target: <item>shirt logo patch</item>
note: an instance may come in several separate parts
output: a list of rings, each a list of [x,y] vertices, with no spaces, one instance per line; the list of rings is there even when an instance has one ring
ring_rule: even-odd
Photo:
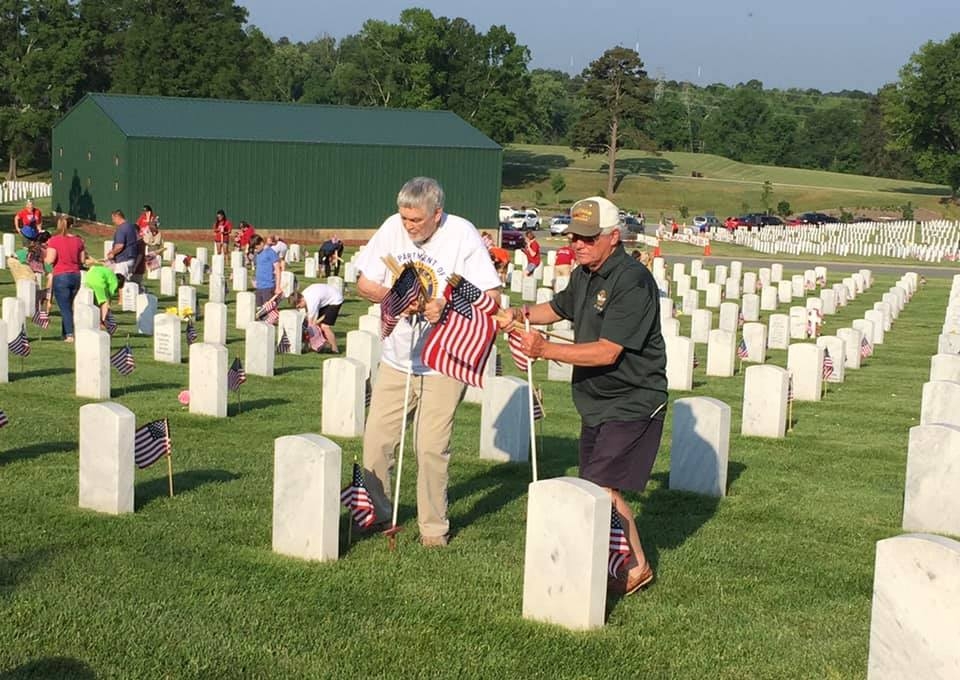
[[[602,313],[604,309],[605,305],[607,301],[607,292],[604,290],[600,290],[597,294],[595,302],[594,307],[598,313]]]

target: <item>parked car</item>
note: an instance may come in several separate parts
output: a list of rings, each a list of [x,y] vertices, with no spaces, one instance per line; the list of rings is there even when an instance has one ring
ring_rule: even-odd
[[[801,225],[805,224],[814,225],[831,224],[840,222],[837,218],[820,212],[806,212],[798,215],[789,221],[788,224],[793,225]]]
[[[538,211],[534,209],[527,209],[524,211],[516,211],[508,218],[515,229],[524,230],[536,230],[540,228],[540,216]]]
[[[705,216],[698,216],[694,218],[693,223],[696,228],[701,231],[709,230],[711,228],[721,228],[723,225],[717,217],[713,215],[707,215]]]
[[[549,229],[551,235],[558,235],[562,234],[570,223],[570,215],[557,215],[552,218]]]
[[[508,221],[502,221],[500,224],[500,240],[502,248],[511,250],[522,249],[525,241],[523,231],[514,228],[513,223]]]
[[[635,217],[631,216],[627,216],[623,219],[623,223],[626,230],[632,233],[641,234],[645,233],[644,223]]]

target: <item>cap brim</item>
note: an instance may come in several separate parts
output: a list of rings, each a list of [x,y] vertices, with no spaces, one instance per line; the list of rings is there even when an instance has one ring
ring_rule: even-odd
[[[586,237],[593,237],[598,235],[602,232],[598,227],[578,224],[572,222],[566,226],[562,233],[564,235],[574,235]]]

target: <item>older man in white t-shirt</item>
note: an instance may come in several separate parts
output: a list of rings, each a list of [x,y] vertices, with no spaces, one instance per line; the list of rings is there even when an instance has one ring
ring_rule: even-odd
[[[342,294],[338,288],[326,284],[317,283],[307,286],[297,297],[297,308],[305,309],[308,325],[317,325],[326,343],[335,354],[339,352],[333,327],[338,317],[344,299]]]
[[[500,281],[478,231],[470,221],[443,212],[444,191],[434,179],[419,177],[405,183],[397,197],[398,212],[386,220],[361,252],[357,262],[359,294],[378,304],[388,292],[394,277],[381,259],[389,254],[401,265],[412,263],[426,289],[426,304],[414,302],[383,344],[380,368],[373,392],[363,443],[365,480],[375,507],[378,528],[385,528],[392,515],[390,478],[402,423],[406,373],[413,372],[409,405],[416,423],[414,447],[418,460],[417,509],[421,543],[426,546],[445,546],[448,540],[447,495],[449,448],[455,411],[464,393],[464,384],[427,368],[420,358],[431,324],[438,322],[445,303],[442,297],[448,278],[456,273],[499,301]]]

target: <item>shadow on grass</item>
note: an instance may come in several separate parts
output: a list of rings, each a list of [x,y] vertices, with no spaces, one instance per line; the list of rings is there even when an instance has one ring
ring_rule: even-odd
[[[549,179],[551,170],[564,168],[570,165],[570,160],[564,156],[557,154],[537,154],[523,150],[505,150],[503,155],[502,178],[503,188],[517,188],[532,183],[544,181]]]
[[[64,680],[92,680],[97,677],[93,670],[85,663],[72,657],[44,657],[7,670],[0,671],[0,680],[10,680],[50,678],[56,678]]]
[[[641,510],[635,517],[645,555],[656,573],[659,562],[659,550],[672,549],[679,547],[709,521],[716,512],[722,499],[684,491],[675,491],[668,488],[669,472],[660,472],[652,475],[650,481],[657,486],[640,497]],[[747,467],[740,462],[729,461],[727,473],[727,493]],[[607,619],[623,595],[609,594],[606,615]]]
[[[72,374],[74,369],[65,367],[59,368],[54,368],[50,367],[41,369],[31,370],[20,372],[14,370],[12,366],[10,372],[17,379],[22,379],[42,377],[51,377],[61,375]],[[14,363],[12,359],[10,363]]]
[[[931,196],[937,196],[949,198],[949,190],[945,188],[914,186],[904,186],[902,187],[897,187],[881,189],[878,191],[881,193],[892,193],[909,194]]]
[[[228,482],[240,478],[239,474],[225,470],[215,469],[206,469],[202,470],[192,470],[174,473],[173,477],[174,495],[178,496],[190,492],[199,487],[207,484]],[[135,509],[140,509],[158,497],[169,497],[169,479],[165,476],[137,484],[135,490]],[[165,465],[162,461],[158,464]]]
[[[282,398],[271,398],[255,400],[244,400],[238,405],[236,398],[231,396],[231,403],[228,404],[228,416],[242,415],[249,412],[271,407],[277,405],[290,404],[290,400]]]
[[[50,547],[25,554],[0,554],[0,594],[9,596],[18,584],[27,580],[40,566],[48,563],[54,551]]]
[[[153,383],[141,383],[129,385],[123,385],[124,378],[118,378],[116,384],[112,385],[112,390],[115,390],[117,395],[121,396],[132,393],[148,391],[160,389],[182,388],[178,383],[165,383],[161,382]]]
[[[288,373],[292,373],[300,371],[311,370],[318,370],[320,366],[284,366],[286,367],[275,368],[275,375],[283,375]]]
[[[76,452],[79,447],[77,441],[62,441],[60,442],[47,442],[34,444],[4,452],[0,452],[0,466],[5,465],[23,460],[27,460],[51,453]]]

